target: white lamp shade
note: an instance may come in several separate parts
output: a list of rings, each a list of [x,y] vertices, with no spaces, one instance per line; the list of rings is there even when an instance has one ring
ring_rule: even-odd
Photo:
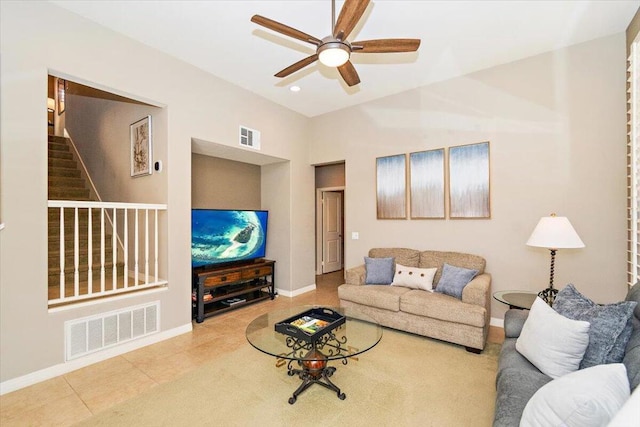
[[[526,244],[529,246],[549,248],[549,249],[582,248],[586,246],[582,241],[569,221],[566,217],[553,216],[541,218]]]
[[[55,110],[55,100],[52,98],[48,98],[47,101],[47,109],[52,112]]]

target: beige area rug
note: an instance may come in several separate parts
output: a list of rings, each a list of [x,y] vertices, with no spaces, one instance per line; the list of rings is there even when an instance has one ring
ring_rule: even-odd
[[[190,426],[196,425],[227,426],[292,426],[344,424],[354,426],[490,426],[493,420],[497,361],[500,345],[489,343],[481,355],[470,354],[462,347],[392,330],[385,329],[382,340],[377,346],[345,365],[334,363],[337,369],[331,380],[348,396],[340,401],[335,393],[319,385],[313,385],[299,396],[296,404],[290,405],[288,399],[301,382],[297,376],[288,377],[285,366],[275,367],[275,359],[254,349],[249,344],[169,383],[163,384],[146,393],[88,419],[80,425],[95,426]]]

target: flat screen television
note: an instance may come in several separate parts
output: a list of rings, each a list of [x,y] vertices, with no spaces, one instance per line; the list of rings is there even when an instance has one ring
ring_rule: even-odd
[[[193,268],[205,268],[230,263],[237,263],[265,257],[267,236],[268,211],[260,210],[231,210],[209,209],[192,209],[192,240],[191,251]]]

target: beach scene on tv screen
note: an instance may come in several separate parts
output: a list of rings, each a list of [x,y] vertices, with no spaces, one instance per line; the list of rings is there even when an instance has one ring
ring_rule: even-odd
[[[267,217],[267,211],[233,211],[211,210],[194,210],[192,212],[192,263],[193,267],[259,258],[265,255]]]

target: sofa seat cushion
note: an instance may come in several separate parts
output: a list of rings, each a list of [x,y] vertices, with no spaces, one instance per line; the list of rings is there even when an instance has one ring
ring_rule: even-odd
[[[496,382],[497,395],[493,427],[518,426],[523,412],[527,403],[537,390],[553,379],[543,374],[525,358],[515,350],[516,338],[506,338],[503,344],[499,360]]]
[[[520,371],[516,369],[510,368],[501,371],[502,375],[498,377],[496,386],[497,394],[493,427],[512,426],[518,426],[527,403],[536,392],[540,388],[551,381],[551,378],[541,374],[537,374],[527,371]]]
[[[402,287],[379,285],[361,285],[343,284],[338,287],[338,295],[340,300],[344,300],[372,307],[398,312],[400,309],[400,296],[411,291],[411,289]]]
[[[400,296],[400,310],[404,312],[421,316],[450,322],[463,324],[483,328],[485,325],[486,308],[480,306],[464,303],[454,297],[443,294],[429,292],[421,290],[411,290]]]

